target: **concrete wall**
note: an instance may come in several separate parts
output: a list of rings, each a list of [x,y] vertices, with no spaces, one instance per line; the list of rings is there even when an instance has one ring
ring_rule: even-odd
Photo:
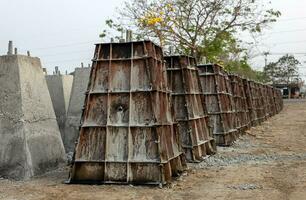
[[[78,139],[80,123],[82,113],[82,109],[84,105],[85,97],[85,93],[87,89],[90,73],[90,68],[76,68],[74,73],[74,77],[71,94],[70,99],[65,126],[64,146],[65,146],[67,152],[73,152],[75,147],[75,141]]]
[[[56,117],[57,121],[62,137],[63,140],[64,138],[65,123],[71,91],[73,80],[73,76],[71,75],[62,75],[59,74],[55,75],[47,75],[46,78],[47,83],[52,102]]]
[[[50,97],[39,59],[26,56],[14,55],[0,57],[0,143],[0,176],[15,179],[27,179],[35,175],[43,173],[65,161],[65,153],[58,126],[56,120]]]

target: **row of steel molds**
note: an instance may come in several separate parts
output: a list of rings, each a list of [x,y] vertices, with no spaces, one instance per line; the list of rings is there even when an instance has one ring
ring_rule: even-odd
[[[275,115],[279,113],[282,109],[282,103],[283,103],[281,94],[279,90],[268,85],[265,85],[261,84],[262,95],[264,98],[264,106],[266,114],[266,119]]]
[[[229,146],[235,141],[238,136],[238,132],[235,126],[235,115],[233,99],[231,88],[231,84],[227,74],[225,70],[219,65],[215,64],[206,64],[204,65],[198,65],[199,75],[205,101],[206,106],[210,119],[210,123],[213,128],[213,134],[216,140],[217,145],[224,146]]]
[[[284,105],[284,104],[282,96],[282,93],[279,89],[278,91],[278,97],[281,110],[280,111],[283,109]]]
[[[253,82],[245,78],[243,80],[243,84],[246,97],[247,107],[248,107],[249,121],[250,125],[252,126],[256,125],[255,122],[257,117],[255,110],[255,105],[253,99],[253,95],[255,94],[251,93],[255,90],[253,90],[253,86],[252,84]]]
[[[245,91],[243,81],[243,79],[239,76],[235,74],[230,74],[229,77],[231,81],[233,97],[234,101],[234,108],[236,117],[235,120],[235,126],[238,131],[242,134],[250,127],[250,119],[248,105]]]
[[[275,87],[273,91],[273,96],[275,105],[276,113],[279,113],[283,108],[283,103],[282,94],[280,90],[279,89],[275,89]]]
[[[279,110],[278,106],[279,108],[277,101],[278,103],[278,100],[276,94],[278,89],[274,88],[271,86],[270,86],[272,91],[271,100],[272,105],[274,110],[273,111],[273,115],[275,115],[279,113],[278,110]],[[282,97],[280,99],[282,102]]]
[[[241,129],[246,130],[251,127],[251,122],[249,110],[247,98],[247,94],[245,90],[244,83],[244,79],[242,77],[238,76],[239,89],[241,92],[241,98],[242,96],[241,103],[242,101],[241,107],[240,109],[245,111],[245,115],[247,115],[243,117],[242,126],[243,128]]]
[[[277,114],[276,111],[276,105],[274,101],[273,87],[268,85],[265,85],[266,94],[265,97],[266,95],[267,107],[267,116],[270,117],[271,117]]]
[[[262,122],[273,116],[281,111],[282,107],[282,101],[283,103],[279,90],[270,86],[255,82],[247,79],[243,79],[244,86],[247,102],[249,112],[249,116],[251,123],[252,126],[256,126]]]
[[[259,86],[262,92],[261,93],[261,97],[263,97],[262,103],[263,101],[264,103],[265,115],[266,119],[273,116],[277,114],[282,110],[282,106],[283,102],[281,94],[279,90],[268,85],[260,84],[260,86]]]
[[[206,156],[216,152],[215,141],[213,138],[211,128],[209,125],[209,118],[205,106],[199,76],[195,59],[192,57],[181,55],[165,57],[169,87],[172,92],[171,93],[175,119],[178,124],[181,143],[188,162],[201,162]]]
[[[257,120],[259,124],[263,122],[267,119],[267,115],[266,114],[268,113],[266,109],[266,104],[267,104],[265,96],[266,95],[264,87],[264,85],[260,83],[256,82],[257,87],[258,91],[258,96],[257,100],[258,100],[256,108],[257,116]]]
[[[252,107],[251,118],[251,124],[252,126],[256,126],[260,124],[265,118],[265,112],[263,102],[262,103],[261,91],[257,82],[253,81],[248,81],[249,86],[250,90],[250,96],[248,96],[252,99],[250,99]]]
[[[274,91],[275,89],[271,86],[269,86],[269,93],[270,97],[269,99],[271,111],[271,116],[273,116],[277,114],[277,106],[274,99]]]
[[[173,120],[173,114],[171,110],[171,101],[170,92],[167,85],[167,76],[163,58],[163,53],[160,47],[149,41],[138,41],[140,42],[116,43],[107,43],[97,44],[95,51],[88,89],[86,96],[85,107],[82,118],[79,138],[76,147],[69,179],[69,183],[80,183],[101,184],[105,183],[132,184],[156,184],[161,185],[169,183],[174,176],[178,176],[186,167],[186,160],[179,143],[179,136]]]

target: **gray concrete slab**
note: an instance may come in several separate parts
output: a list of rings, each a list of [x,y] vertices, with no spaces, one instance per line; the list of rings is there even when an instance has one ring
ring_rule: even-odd
[[[88,83],[89,82],[90,70],[92,68],[76,68],[74,73],[74,77],[70,99],[65,126],[64,145],[66,149],[67,152],[73,152],[75,147],[75,141],[78,139],[80,123],[82,114],[82,110],[84,105],[85,97],[85,93],[87,89]]]
[[[57,121],[61,134],[63,141],[64,139],[64,135],[66,116],[68,108],[70,97],[72,86],[73,80],[73,76],[71,75],[64,75],[57,74],[53,75],[46,75],[46,79],[53,106],[55,113]]]
[[[22,180],[44,173],[49,170],[56,167],[65,161],[65,152],[53,108],[51,100],[41,66],[40,59],[27,56],[15,55],[9,55],[7,56],[0,56],[0,140],[0,176],[3,177]]]

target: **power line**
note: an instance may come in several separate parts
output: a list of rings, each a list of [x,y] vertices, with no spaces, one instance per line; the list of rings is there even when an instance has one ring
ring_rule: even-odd
[[[266,34],[271,34],[286,33],[291,33],[298,32],[302,32],[306,31],[306,29],[296,29],[292,30],[285,30],[281,31],[269,32]]]
[[[306,56],[306,51],[305,53],[301,52],[264,52],[262,53],[256,54],[256,56],[254,57],[261,56],[271,56],[284,55],[288,54],[291,55],[289,54],[293,55],[291,54],[295,55],[299,55],[301,57]]]
[[[301,55],[305,55],[306,57],[306,52],[278,52],[276,53],[272,52],[268,54],[271,55],[283,55],[288,54]]]
[[[306,17],[297,17],[293,18],[285,18],[277,20],[278,21],[292,21],[299,20],[306,19]]]
[[[69,55],[77,53],[84,53],[82,52],[87,53],[93,53],[91,52],[92,50],[91,48],[90,50],[86,50],[76,51],[67,52],[61,53],[51,54],[47,55],[49,54],[45,55],[38,55],[41,57],[49,57],[56,56],[65,55]]]
[[[82,45],[86,44],[91,45],[89,44],[93,45],[93,44],[101,42],[101,41],[94,40],[92,41],[82,42],[74,43],[70,43],[59,45],[50,46],[46,47],[36,47],[31,49],[31,51],[36,50],[52,49],[55,48],[67,47],[74,46]]]
[[[92,58],[88,58],[82,59],[78,58],[80,59],[76,59],[64,60],[59,60],[55,61],[43,62],[48,64],[52,63],[50,64],[54,63],[63,62],[61,63],[68,62],[79,61],[86,60],[90,60],[90,62]]]
[[[97,41],[88,41],[90,42],[75,43],[66,44],[53,46],[45,47],[31,49],[34,50],[38,50],[47,49],[56,48],[63,47],[72,46],[76,46],[86,44],[92,43],[91,44]]]
[[[299,41],[291,41],[279,43],[277,44],[290,44],[293,43],[291,44],[296,43],[305,43],[306,41],[306,40],[301,40]]]
[[[275,43],[272,45],[278,45],[289,44],[302,43],[306,43],[306,40],[302,40],[298,41],[294,41],[282,42]]]
[[[92,45],[96,43],[100,43],[101,41],[96,40],[92,40],[92,41],[81,42],[73,43],[61,44],[52,46],[44,47],[37,47],[31,48],[31,51],[36,50],[41,50],[52,49],[66,47],[75,46],[84,45],[89,44],[87,45]],[[297,30],[282,31],[266,33],[269,34],[273,34],[289,32],[295,32],[306,31],[306,29],[295,29]],[[304,41],[294,41],[278,43],[277,42],[277,46],[279,44],[288,44],[295,43],[306,42],[306,40],[302,40]],[[26,49],[21,49],[24,50]],[[306,20],[306,17],[305,18]]]

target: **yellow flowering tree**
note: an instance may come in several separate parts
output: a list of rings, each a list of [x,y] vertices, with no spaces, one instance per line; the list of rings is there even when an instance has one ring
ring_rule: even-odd
[[[139,39],[150,39],[159,43],[164,47],[172,46],[178,52],[188,53],[198,58],[205,56],[209,60],[213,62],[224,60],[231,60],[232,57],[238,58],[241,53],[245,52],[245,48],[241,48],[239,37],[237,33],[248,32],[253,34],[261,31],[280,16],[280,12],[268,8],[268,4],[264,4],[261,0],[129,0],[124,4],[119,12],[119,18],[118,23],[122,27],[134,30],[134,32]]]

